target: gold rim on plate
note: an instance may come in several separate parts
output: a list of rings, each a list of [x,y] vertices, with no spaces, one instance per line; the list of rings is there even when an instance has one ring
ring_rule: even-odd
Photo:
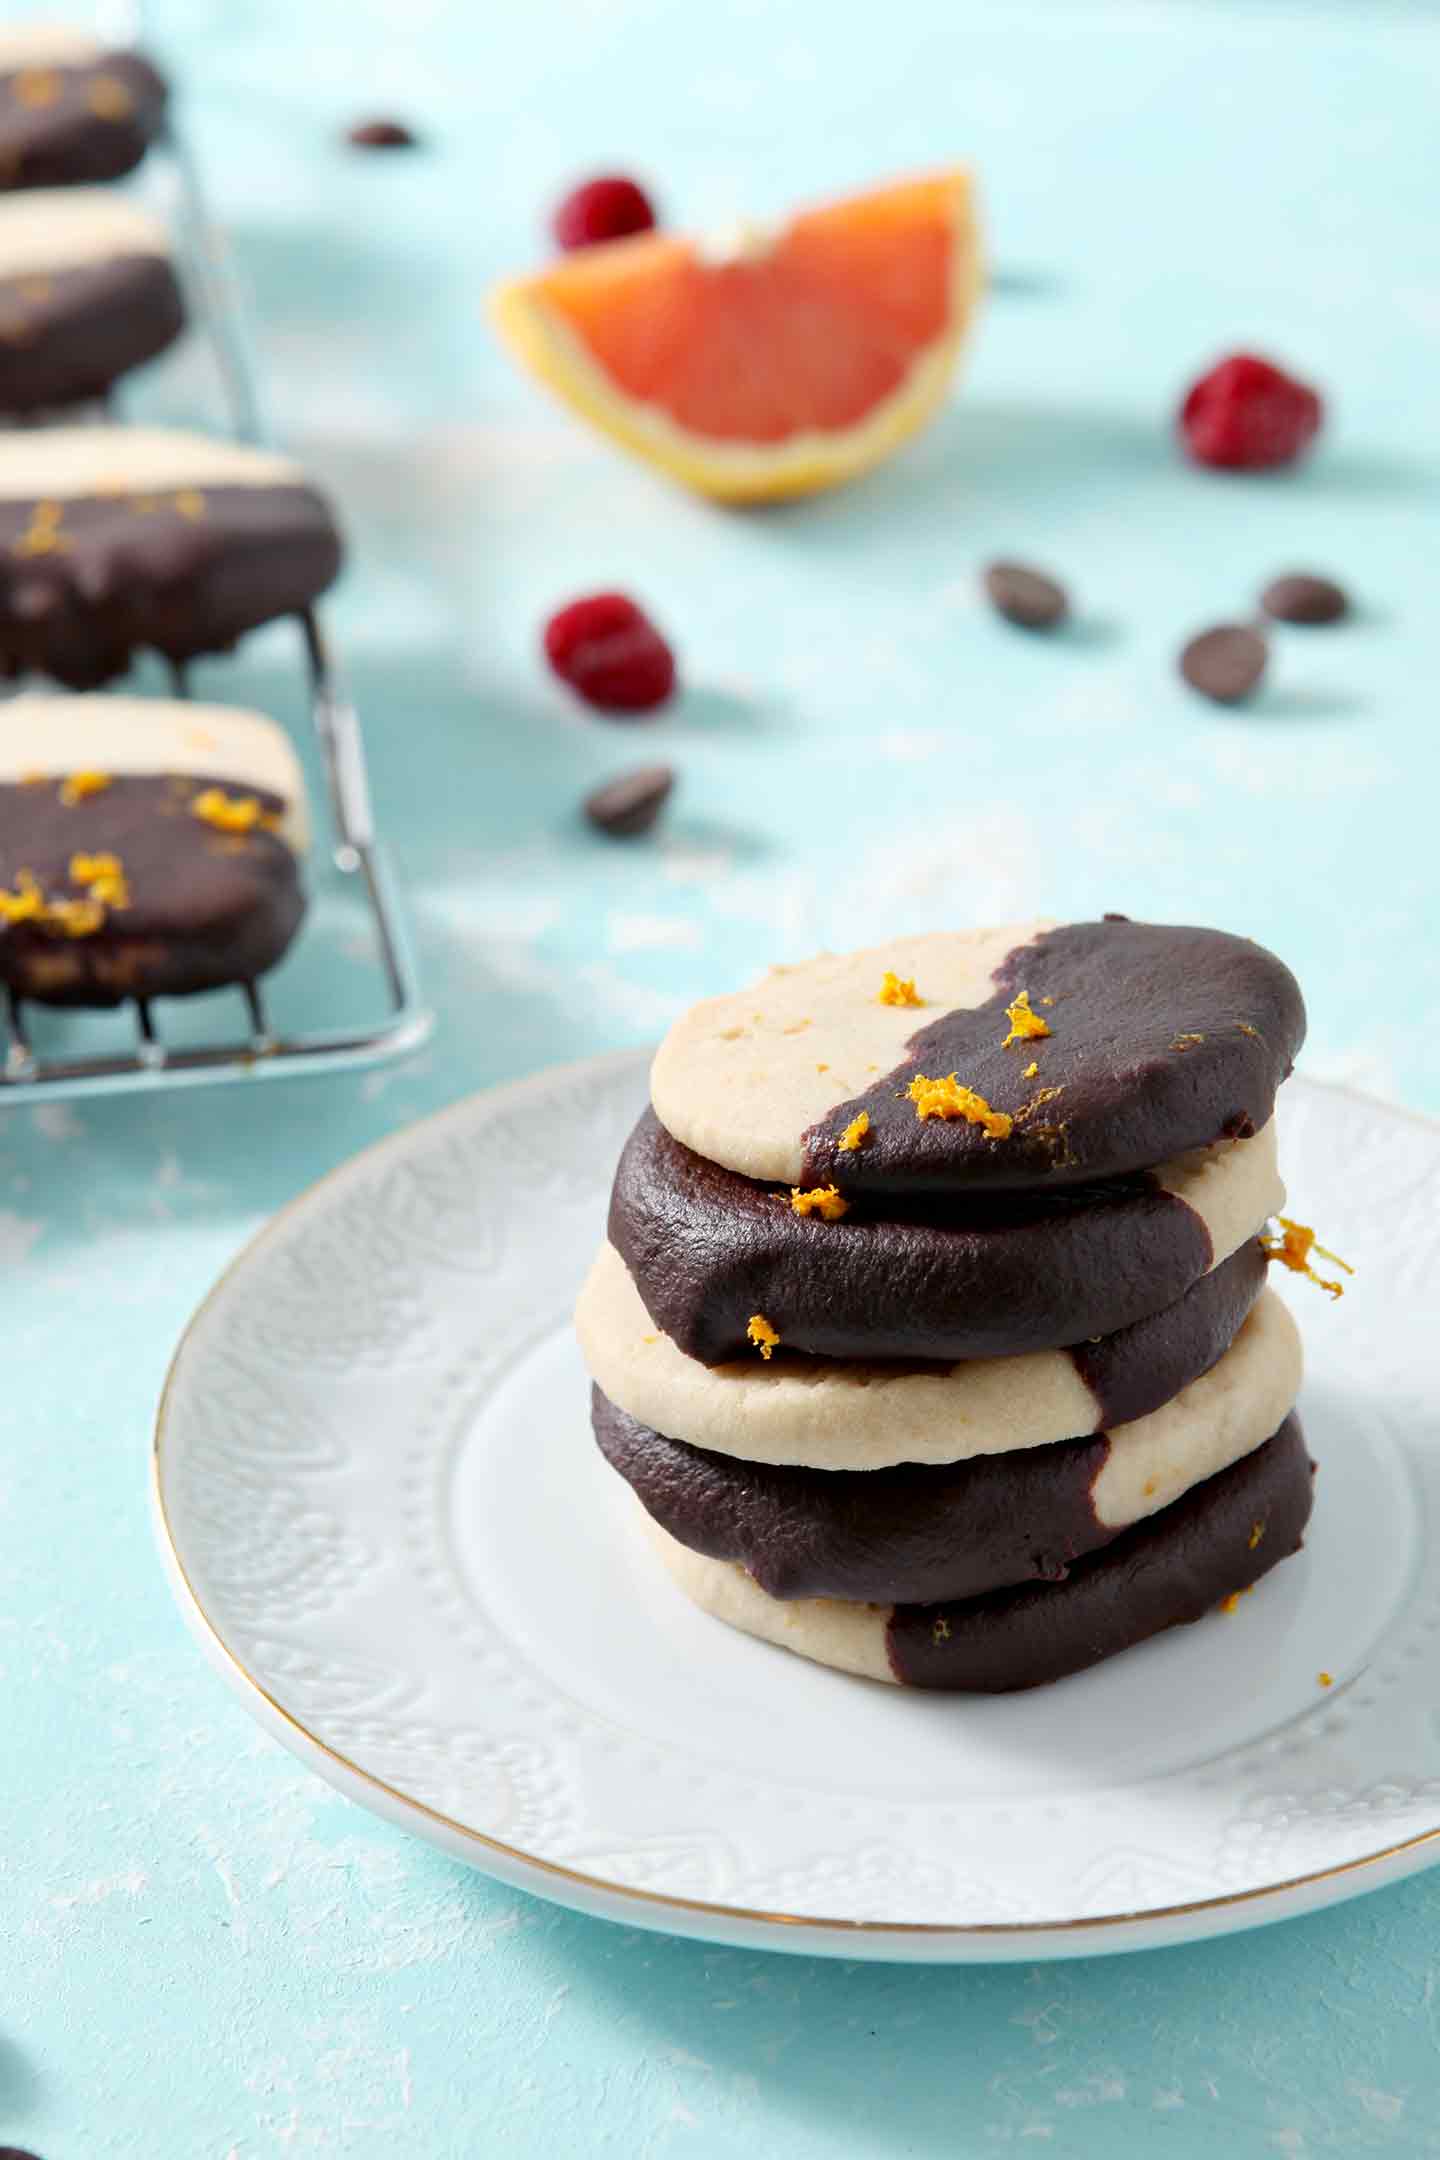
[[[838,1935],[965,1941],[1052,1935],[1084,1935],[1256,1905],[1320,1883],[1337,1882],[1440,1842],[1440,1825],[1368,1854],[1269,1884],[1201,1899],[1119,1913],[1035,1921],[969,1923],[877,1921],[777,1912],[647,1890],[593,1875],[511,1845],[427,1805],[336,1750],[280,1703],[234,1652],[202,1602],[180,1554],[166,1504],[162,1460],[176,1374],[192,1336],[233,1278],[278,1231],[333,1183],[350,1176],[423,1129],[469,1113],[482,1101],[498,1106],[551,1083],[559,1073],[578,1077],[637,1060],[631,1049],[557,1067],[463,1098],[375,1142],[324,1174],[274,1214],[227,1265],[190,1318],[171,1357],[156,1414],[151,1457],[152,1497],[164,1550],[189,1607],[189,1615],[232,1678],[254,1694],[278,1720],[288,1745],[297,1739],[352,1778],[401,1809],[506,1862],[603,1897],[623,1899],[651,1910]],[[1440,1122],[1345,1087],[1307,1080],[1315,1091],[1346,1097],[1359,1106],[1440,1132]]]

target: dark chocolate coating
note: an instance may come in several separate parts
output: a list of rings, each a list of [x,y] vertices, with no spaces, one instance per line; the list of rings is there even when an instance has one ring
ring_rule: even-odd
[[[760,1464],[665,1437],[612,1403],[597,1386],[592,1389],[592,1423],[601,1451],[663,1528],[694,1551],[742,1564],[771,1596],[916,1603],[964,1597],[1031,1579],[1062,1580],[1071,1561],[1118,1535],[1095,1516],[1091,1493],[1111,1447],[1105,1432],[939,1466],[909,1464],[859,1472]],[[1127,1403],[1125,1418],[1157,1408],[1213,1365],[1229,1346],[1261,1288],[1267,1261],[1254,1240],[1167,1311],[1097,1346],[1083,1346]],[[1160,1350],[1159,1369],[1145,1371],[1146,1344]]]
[[[665,1531],[695,1551],[744,1566],[767,1594],[782,1599],[818,1596],[870,1602],[933,1603],[1033,1580],[1062,1581],[1075,1558],[1110,1541],[1117,1533],[1097,1520],[1091,1493],[1110,1451],[1104,1434],[940,1466],[910,1464],[858,1473],[758,1464],[665,1438],[621,1410],[593,1387],[592,1422],[601,1451]]]
[[[320,493],[303,484],[210,486],[57,501],[58,520],[37,530],[37,501],[0,500],[0,673],[12,676],[33,668],[74,689],[92,689],[125,672],[136,649],[149,647],[176,661],[229,649],[243,633],[269,620],[302,610],[333,581],[341,561],[341,543],[329,507]],[[123,473],[123,433],[116,431],[116,468]]]
[[[1201,1620],[1229,1595],[1247,1588],[1300,1548],[1313,1501],[1313,1470],[1298,1419],[1292,1414],[1260,1449],[1193,1489],[1160,1513],[1126,1531],[1101,1551],[1078,1561],[1064,1581],[999,1590],[963,1603],[897,1605],[887,1625],[887,1651],[894,1676],[905,1686],[958,1692],[1001,1693],[1033,1687],[1082,1671],[1173,1626]]]
[[[1253,1238],[1195,1283],[1176,1303],[1124,1329],[1069,1345],[1069,1355],[1098,1402],[1102,1425],[1114,1426],[1130,1422],[1162,1406],[1207,1371],[1224,1355],[1264,1288],[1269,1268],[1262,1242]]]
[[[172,266],[163,256],[134,253],[40,274],[0,278],[0,412],[19,413],[61,408],[104,396],[119,377],[167,348],[184,326],[183,301]]]
[[[805,1186],[836,1182],[845,1193],[886,1198],[1089,1183],[1164,1164],[1184,1151],[1258,1131],[1271,1117],[1276,1089],[1288,1075],[1304,1035],[1305,1015],[1297,983],[1281,962],[1254,942],[1208,929],[1146,924],[1110,917],[1047,931],[1008,954],[995,974],[996,994],[982,1007],[943,1013],[909,1038],[907,1062],[828,1114],[805,1134]],[[997,1141],[964,1120],[921,1119],[905,1091],[915,1076],[942,1077],[950,1074],[1018,1121],[1010,1137]],[[1023,989],[1052,1034],[1000,1048],[1009,1028],[1005,1008]],[[838,1152],[837,1140],[861,1110],[869,1113],[870,1131],[858,1150]],[[1027,1115],[1025,1104],[1051,1087],[1062,1091]],[[1040,1068],[1033,1082],[1021,1077],[1032,1061]]]
[[[0,923],[0,981],[20,997],[51,1005],[104,1008],[126,1000],[185,995],[255,980],[282,958],[299,924],[305,904],[296,857],[287,843],[270,831],[223,832],[193,814],[190,803],[202,790],[217,785],[233,796],[244,792],[231,781],[159,775],[114,777],[106,789],[69,807],[61,801],[59,780],[0,786],[0,886],[13,892],[27,871],[49,899],[82,899],[86,888],[69,877],[73,855],[110,853],[120,860],[130,891],[129,906],[109,909],[99,929],[78,938],[32,923]],[[256,790],[266,811],[280,812],[280,799]]]
[[[139,53],[115,51],[78,64],[36,63],[0,72],[0,191],[104,182],[121,177],[138,165],[163,125],[168,95],[167,85],[152,64]]]
[[[610,1203],[609,1231],[654,1322],[688,1354],[712,1365],[758,1355],[746,1336],[750,1316],[763,1313],[786,1349],[832,1358],[942,1361],[1051,1348],[1115,1333],[1170,1306],[1207,1272],[1214,1257],[1208,1230],[1194,1210],[1142,1173],[1101,1186],[979,1196],[933,1211],[871,1218],[857,1209],[833,1224],[795,1215],[787,1193],[746,1180],[681,1146],[647,1109],[622,1152]]]

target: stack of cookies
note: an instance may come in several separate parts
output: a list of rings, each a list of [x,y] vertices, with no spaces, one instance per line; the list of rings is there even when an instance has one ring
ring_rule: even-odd
[[[601,1451],[641,1499],[662,1558],[693,1601],[734,1626],[845,1671],[923,1688],[1000,1693],[1071,1674],[1233,1599],[1301,1545],[1314,1469],[1293,1412],[1302,1363],[1294,1322],[1266,1283],[1265,1224],[1283,1205],[1271,1111],[1304,1034],[1303,1001],[1288,969],[1250,940],[1110,916],[1098,922],[935,934],[774,970],[751,990],[699,1004],[671,1030],[652,1068],[652,1101],[624,1150],[614,1184],[608,1233],[577,1312]]]

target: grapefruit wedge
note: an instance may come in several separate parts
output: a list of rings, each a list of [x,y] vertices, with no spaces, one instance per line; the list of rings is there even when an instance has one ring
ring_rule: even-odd
[[[800,213],[778,229],[747,233],[723,248],[660,232],[591,247],[496,288],[492,302],[495,324],[521,364],[597,427],[680,482],[710,497],[738,503],[798,496],[833,486],[877,464],[930,419],[946,393],[978,294],[980,258],[969,175],[956,170],[887,186]]]

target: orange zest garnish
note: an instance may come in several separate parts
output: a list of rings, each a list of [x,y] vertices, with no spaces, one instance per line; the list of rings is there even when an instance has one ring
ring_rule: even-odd
[[[881,988],[877,994],[877,1002],[891,1007],[922,1007],[927,1001],[917,993],[915,980],[901,978],[892,971],[886,970],[884,975]]]
[[[63,780],[60,789],[59,800],[64,807],[74,807],[90,797],[104,792],[112,786],[112,779],[107,773],[91,770],[82,770],[71,774]]]
[[[995,1111],[981,1095],[959,1084],[957,1075],[953,1073],[947,1076],[934,1078],[921,1075],[912,1080],[907,1091],[910,1100],[915,1104],[917,1117],[922,1120],[937,1118],[944,1120],[962,1119],[983,1128],[989,1138],[1000,1140],[1008,1138],[1013,1130],[1013,1120],[1008,1113]]]
[[[859,1149],[870,1129],[870,1118],[867,1112],[862,1111],[848,1124],[837,1145],[838,1152],[853,1152]]]
[[[1047,1037],[1052,1032],[1048,1023],[1032,1010],[1028,991],[1021,990],[1006,1010],[1011,1029],[1000,1046],[1004,1049],[1019,1041]]]
[[[229,833],[249,832],[262,822],[264,815],[263,805],[257,795],[231,796],[221,787],[211,787],[197,794],[191,804],[191,814],[219,830]]]
[[[795,1187],[791,1189],[790,1205],[794,1213],[801,1217],[820,1216],[824,1221],[833,1222],[842,1218],[848,1210],[849,1203],[834,1185],[805,1191]]]
[[[1317,1676],[1317,1680],[1320,1687],[1328,1689],[1333,1685],[1333,1676],[1327,1671],[1321,1671]]]
[[[1037,1077],[1039,1072],[1038,1062],[1032,1061],[1030,1065],[1023,1071],[1022,1078],[1028,1081]]]
[[[764,1315],[757,1313],[750,1317],[747,1328],[747,1339],[759,1349],[763,1360],[768,1362],[781,1339]]]
[[[1261,1244],[1269,1260],[1277,1260],[1289,1270],[1307,1276],[1336,1300],[1343,1295],[1343,1284],[1320,1277],[1311,1264],[1312,1253],[1353,1276],[1355,1269],[1334,1253],[1318,1244],[1313,1229],[1286,1218],[1277,1216],[1280,1236],[1262,1236]]]
[[[70,882],[85,887],[90,899],[118,909],[128,908],[131,897],[123,866],[119,858],[112,853],[104,852],[97,854],[77,854],[71,857],[69,872]]]

